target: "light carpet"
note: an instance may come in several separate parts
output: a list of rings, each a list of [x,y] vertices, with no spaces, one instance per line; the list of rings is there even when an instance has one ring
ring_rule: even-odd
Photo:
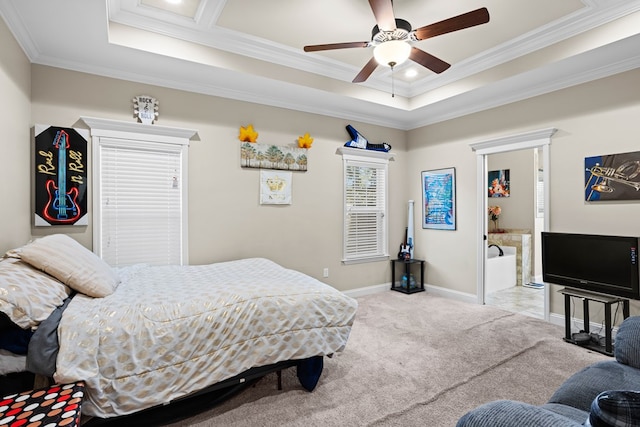
[[[310,393],[302,389],[297,380],[294,367],[283,372],[283,389],[279,392],[275,373],[271,374],[223,404],[170,426],[426,426],[453,426],[464,413],[483,403],[497,399],[512,399],[534,404],[544,403],[561,383],[573,373],[592,363],[610,358],[601,354],[564,342],[562,328],[541,320],[491,307],[471,304],[421,293],[408,295],[390,291],[358,298],[359,306],[355,322],[345,351],[325,360],[324,372],[316,389]]]

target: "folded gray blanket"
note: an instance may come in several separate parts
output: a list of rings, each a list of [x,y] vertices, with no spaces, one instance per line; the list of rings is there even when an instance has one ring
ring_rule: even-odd
[[[56,369],[56,362],[59,346],[57,332],[57,328],[62,316],[62,314],[75,294],[71,294],[68,298],[64,300],[63,304],[55,309],[48,318],[41,322],[31,338],[28,348],[26,364],[26,370],[38,374],[48,377],[52,377]]]

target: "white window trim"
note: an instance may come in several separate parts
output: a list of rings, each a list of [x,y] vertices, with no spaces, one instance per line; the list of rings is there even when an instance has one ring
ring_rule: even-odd
[[[120,121],[88,117],[80,117],[90,129],[92,140],[92,177],[100,177],[100,169],[99,146],[101,138],[108,139],[114,139],[179,145],[188,147],[190,140],[197,134],[197,130]],[[188,186],[187,178],[188,150],[184,149],[182,155],[182,174],[181,185],[183,190],[182,207],[183,214],[182,225],[182,264],[188,264]],[[93,251],[100,257],[101,239],[100,199],[96,196],[100,193],[100,179],[92,179],[93,183],[92,187],[93,197]]]
[[[343,162],[343,172],[347,161],[354,161],[358,162],[384,166],[385,174],[385,196],[384,219],[384,254],[382,255],[359,257],[361,258],[351,258],[347,259],[345,256],[345,236],[346,234],[345,219],[347,215],[347,209],[343,199],[343,246],[342,263],[346,265],[380,261],[384,261],[389,259],[389,227],[388,223],[389,201],[389,176],[388,167],[389,161],[393,161],[394,157],[393,153],[381,151],[369,150],[346,147],[339,147],[336,153],[342,156]],[[344,176],[343,178],[343,193],[344,191]]]

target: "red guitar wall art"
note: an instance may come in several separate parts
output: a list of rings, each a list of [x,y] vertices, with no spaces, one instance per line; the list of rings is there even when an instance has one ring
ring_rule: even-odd
[[[66,175],[67,167],[66,162],[67,150],[70,146],[68,133],[63,130],[58,130],[54,139],[53,145],[58,151],[58,167],[57,186],[53,179],[47,180],[46,187],[49,198],[43,210],[43,215],[48,221],[62,224],[75,222],[81,215],[80,209],[77,202],[78,192],[78,188],[72,187],[67,193],[67,179]]]

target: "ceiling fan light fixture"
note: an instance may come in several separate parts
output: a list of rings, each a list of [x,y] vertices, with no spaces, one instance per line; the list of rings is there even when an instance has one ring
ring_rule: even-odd
[[[410,44],[404,40],[390,40],[377,45],[374,49],[374,57],[379,64],[393,68],[394,67],[403,63],[409,58],[411,50]]]

